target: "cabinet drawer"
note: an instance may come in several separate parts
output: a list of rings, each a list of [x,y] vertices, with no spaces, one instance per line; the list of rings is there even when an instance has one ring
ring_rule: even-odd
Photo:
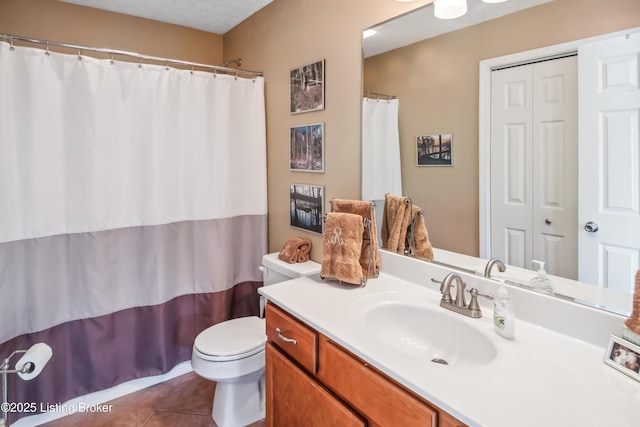
[[[344,351],[325,337],[321,335],[320,342],[320,354],[318,378],[331,390],[344,400],[360,413],[364,414],[370,425],[391,426],[397,427],[404,426],[412,427],[417,426],[437,426],[437,410],[431,407],[365,364],[365,363]]]
[[[305,325],[276,306],[269,302],[266,307],[266,325],[268,341],[274,344],[298,363],[309,372],[315,374],[317,370],[317,360],[318,338],[317,332]]]
[[[294,364],[273,345],[266,344],[266,388],[267,401],[266,408],[266,427],[298,426],[321,427],[330,426],[353,427],[365,427],[366,423],[347,406]]]

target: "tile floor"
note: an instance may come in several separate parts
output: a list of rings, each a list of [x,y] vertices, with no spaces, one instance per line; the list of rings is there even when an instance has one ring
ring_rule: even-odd
[[[204,379],[192,372],[105,403],[113,406],[111,412],[98,414],[76,413],[42,425],[52,427],[172,427],[176,426],[195,427],[218,427],[211,417],[212,402],[215,389],[215,383]],[[260,421],[251,425],[251,427],[264,427],[264,421]]]

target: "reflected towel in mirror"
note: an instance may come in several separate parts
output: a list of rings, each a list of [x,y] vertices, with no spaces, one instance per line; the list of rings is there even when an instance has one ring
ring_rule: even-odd
[[[413,247],[409,248],[411,255],[412,255],[418,258],[430,261],[434,259],[433,249],[424,220],[424,212],[420,207],[413,205],[412,210],[413,224],[414,228],[413,233]],[[409,238],[407,238],[407,242],[409,242]]]
[[[383,247],[397,253],[404,253],[407,230],[410,225],[411,216],[410,203],[410,198],[391,194],[386,194],[383,215],[383,219],[381,233]]]
[[[625,321],[625,325],[632,331],[637,334],[640,334],[640,270],[637,270],[635,277],[635,285],[633,299],[632,312],[628,319]]]

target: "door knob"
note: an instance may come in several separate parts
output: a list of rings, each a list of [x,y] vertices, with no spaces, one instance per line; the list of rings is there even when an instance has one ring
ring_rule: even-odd
[[[588,232],[593,233],[598,231],[598,224],[594,222],[590,221],[586,223],[584,229]]]
[[[550,225],[551,225],[552,221],[551,223],[551,220],[547,219],[544,220],[545,224]]]

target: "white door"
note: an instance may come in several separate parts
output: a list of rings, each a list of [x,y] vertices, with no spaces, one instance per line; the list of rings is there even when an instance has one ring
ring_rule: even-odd
[[[532,171],[531,155],[532,149],[532,74],[529,66],[509,68],[492,72],[491,121],[491,226],[492,256],[501,259],[511,265],[525,267],[532,256],[532,220],[533,212],[531,179]]]
[[[545,261],[547,272],[567,278],[578,279],[578,230],[577,226],[578,210],[578,83],[577,57],[572,57],[537,63],[533,65],[533,175],[533,259]]]
[[[640,267],[640,84],[639,68],[640,48],[640,32],[631,35],[579,46],[579,80],[580,98],[579,131],[580,208],[579,257],[580,269],[579,280],[633,294],[635,273]]]
[[[493,71],[492,77],[491,181],[492,255],[519,267],[532,268],[531,259],[546,261],[548,272],[577,279],[577,61],[575,56]]]

